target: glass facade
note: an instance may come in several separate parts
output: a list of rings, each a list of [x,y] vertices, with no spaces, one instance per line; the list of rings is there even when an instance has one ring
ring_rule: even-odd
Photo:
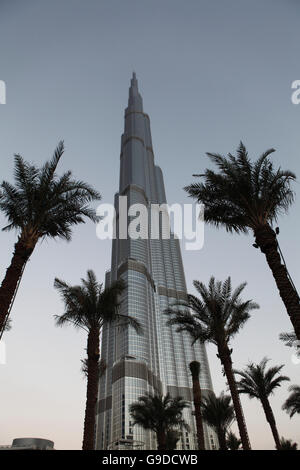
[[[190,427],[190,432],[182,431],[177,448],[184,449],[197,449],[196,429],[192,403],[192,385],[189,367],[190,361],[197,360],[201,365],[201,386],[204,394],[212,389],[211,381],[205,347],[199,344],[192,346],[190,337],[186,334],[176,332],[176,327],[166,325],[167,318],[162,312],[175,301],[186,297],[186,285],[179,243],[172,234],[171,239],[164,239],[160,236],[156,239],[145,238],[131,239],[121,238],[117,222],[116,237],[112,244],[112,255],[111,270],[106,277],[106,284],[120,278],[124,279],[127,287],[122,296],[121,313],[135,317],[141,324],[144,334],[139,336],[131,326],[121,328],[113,325],[105,325],[101,335],[101,357],[106,361],[107,369],[100,381],[97,409],[96,449],[156,449],[156,438],[154,434],[132,424],[129,413],[129,405],[146,392],[166,394],[168,392],[173,396],[181,396],[192,404],[185,412],[184,416]],[[121,141],[119,192],[115,196],[116,221],[120,221],[119,206],[119,196],[127,196],[127,207],[137,203],[142,204],[149,215],[148,228],[151,232],[150,204],[166,204],[163,176],[160,168],[154,163],[149,116],[143,112],[142,99],[138,91],[136,78],[134,73],[129,91],[128,107],[125,111],[125,126]],[[206,428],[205,435],[207,449],[216,446],[216,438],[213,432]],[[161,235],[161,222],[159,222],[159,232]],[[128,217],[127,224],[131,223]]]

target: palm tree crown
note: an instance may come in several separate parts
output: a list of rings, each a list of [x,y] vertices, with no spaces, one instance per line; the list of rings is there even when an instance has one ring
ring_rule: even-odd
[[[289,396],[283,405],[282,409],[286,411],[289,415],[291,417],[293,417],[296,413],[300,415],[300,386],[296,385],[291,385],[293,386],[289,387],[289,391],[291,392]]]
[[[227,157],[213,153],[206,154],[219,169],[218,173],[207,168],[204,174],[196,175],[204,179],[204,182],[194,183],[184,188],[189,195],[205,205],[205,212],[204,216],[206,221],[218,227],[224,225],[229,232],[246,232],[250,229],[254,230],[265,224],[274,222],[282,212],[286,212],[293,201],[294,194],[289,184],[296,179],[295,174],[289,171],[284,171],[280,168],[276,170],[268,156],[276,150],[271,148],[262,154],[256,162],[251,162],[245,147],[241,141],[238,148],[236,157],[229,153]]]
[[[89,331],[93,328],[101,328],[104,323],[109,323],[116,322],[117,325],[122,326],[129,324],[135,328],[138,332],[142,332],[138,321],[133,317],[125,315],[119,313],[120,297],[125,288],[125,284],[121,279],[115,282],[109,287],[103,290],[103,283],[98,283],[94,271],[90,270],[87,273],[87,279],[81,279],[81,285],[71,286],[65,282],[56,278],[53,286],[58,290],[65,305],[65,312],[59,316],[55,316],[57,326],[62,326],[67,323],[71,323],[76,327]]]
[[[40,168],[28,163],[19,155],[15,155],[15,186],[3,180],[1,185],[0,200],[0,208],[6,216],[9,223],[3,230],[17,229],[27,241],[28,245],[35,242],[40,238],[48,237],[52,238],[57,237],[70,240],[72,226],[83,223],[85,217],[95,221],[96,217],[95,211],[88,207],[88,202],[101,198],[100,194],[85,182],[72,179],[72,174],[69,170],[60,177],[56,174],[57,166],[64,152],[64,145],[62,140],[58,145],[51,160],[47,162]]]
[[[259,364],[250,363],[243,372],[237,370],[234,372],[242,377],[238,384],[238,391],[242,394],[247,394],[251,398],[256,398],[262,400],[273,394],[276,388],[280,387],[282,382],[291,380],[286,376],[278,375],[284,366],[285,365],[275,366],[265,370],[269,359],[263,358]]]
[[[231,403],[231,399],[230,395],[225,395],[223,391],[218,398],[214,393],[210,393],[203,399],[202,404],[202,415],[203,419],[210,427],[214,429],[217,434],[221,451],[227,449],[226,440],[226,434],[229,428],[233,422],[235,418],[234,408]]]
[[[158,449],[166,449],[167,432],[175,427],[185,427],[188,431],[189,427],[183,418],[183,410],[189,406],[187,402],[180,397],[172,398],[169,393],[165,396],[159,395],[152,395],[149,393],[138,398],[138,401],[131,404],[129,409],[134,425],[139,425],[146,429],[154,431],[157,435],[158,445]]]
[[[212,276],[207,287],[201,282],[195,280],[193,284],[201,297],[201,299],[189,293],[187,302],[180,302],[176,303],[164,312],[172,317],[168,320],[168,324],[173,324],[178,326],[177,331],[188,331],[195,341],[210,342],[221,348],[228,345],[229,341],[237,334],[240,329],[250,317],[250,311],[260,307],[255,303],[250,300],[243,301],[239,298],[247,283],[240,284],[233,292],[230,277],[223,282],[215,280]]]

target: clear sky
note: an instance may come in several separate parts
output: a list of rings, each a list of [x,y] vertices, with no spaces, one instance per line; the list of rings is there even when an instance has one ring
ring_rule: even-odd
[[[111,202],[118,186],[120,141],[131,73],[136,71],[145,111],[150,115],[155,159],[163,170],[169,203],[189,201],[182,188],[193,180],[192,174],[202,172],[208,163],[204,152],[233,152],[241,139],[255,158],[269,147],[275,147],[274,162],[299,174],[300,107],[291,103],[291,83],[300,78],[300,2],[295,0],[86,0],[0,0],[0,77],[7,85],[7,105],[0,105],[0,179],[12,181],[13,153],[21,153],[25,159],[41,164],[50,157],[58,141],[65,139],[66,151],[60,170],[72,169],[75,176],[89,182],[101,192],[104,202]],[[75,229],[72,243],[46,241],[37,247],[27,266],[12,313],[13,329],[5,335],[8,364],[0,366],[0,444],[10,444],[13,438],[31,436],[53,439],[57,449],[77,449],[81,447],[86,385],[80,370],[80,360],[84,355],[85,335],[70,328],[59,329],[54,326],[53,315],[62,313],[63,307],[53,286],[55,275],[76,284],[89,268],[93,268],[101,281],[110,265],[110,242],[98,240],[92,222]],[[197,279],[207,282],[212,274],[222,280],[231,274],[234,285],[248,281],[245,296],[258,302],[261,307],[232,343],[234,366],[241,369],[249,360],[259,361],[266,355],[276,364],[285,364],[283,372],[290,377],[293,384],[299,383],[300,366],[291,362],[292,351],[278,340],[278,333],[292,329],[263,255],[252,247],[252,236],[234,236],[206,227],[204,248],[199,253],[182,251],[188,287],[193,293],[192,280]],[[300,286],[299,245],[299,195],[289,214],[280,221],[280,242],[295,283]],[[252,448],[274,449],[273,439],[259,403],[242,397]],[[300,442],[299,417],[290,418],[280,408],[288,393],[285,383],[271,400],[281,436]],[[2,280],[11,257],[16,234],[0,233],[0,276]],[[208,347],[214,389],[217,393],[226,388],[215,348]],[[5,225],[5,219],[0,215],[0,227]],[[300,190],[298,181],[294,187],[298,195]]]

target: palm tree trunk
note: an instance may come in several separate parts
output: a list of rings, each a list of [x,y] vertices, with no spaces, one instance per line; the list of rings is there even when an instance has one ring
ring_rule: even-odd
[[[231,394],[232,399],[239,431],[240,436],[243,448],[243,450],[251,450],[251,448],[246,425],[239,396],[237,389],[235,380],[232,368],[231,354],[227,346],[221,352],[219,349],[219,356],[221,360],[228,383]]]
[[[164,430],[160,430],[157,432],[157,436],[158,450],[166,450],[166,432]]]
[[[281,262],[281,258],[278,249],[278,244],[274,230],[268,225],[267,225],[254,231],[255,239],[257,244],[265,255],[268,264],[271,270],[281,297],[291,321],[297,337],[300,341],[300,299],[291,282],[286,268]]]
[[[274,415],[268,399],[267,398],[263,400],[262,399],[262,404],[265,414],[267,420],[271,428],[271,429],[275,443],[277,450],[281,450],[281,444],[278,432]]]
[[[219,444],[219,450],[227,450],[227,447],[225,433],[223,429],[221,429],[217,431],[217,433]]]
[[[98,391],[99,371],[99,328],[94,328],[89,331],[87,345],[87,385],[86,404],[83,439],[82,450],[94,450],[95,446],[95,433],[96,411],[96,407]]]
[[[5,325],[11,304],[25,265],[32,253],[34,248],[28,248],[25,243],[23,239],[19,238],[15,245],[12,259],[0,288],[0,333]]]
[[[204,435],[202,415],[201,411],[201,407],[202,397],[200,384],[199,380],[199,376],[196,376],[192,375],[193,387],[194,406],[195,410],[195,414],[197,433],[198,446],[199,450],[205,450],[205,446]]]

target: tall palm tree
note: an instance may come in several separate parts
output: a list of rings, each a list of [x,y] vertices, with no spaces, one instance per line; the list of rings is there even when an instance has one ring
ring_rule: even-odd
[[[236,436],[232,431],[230,431],[227,433],[226,442],[227,448],[230,450],[239,450],[241,445],[241,440],[238,438]]]
[[[166,450],[167,446],[167,433],[171,430],[178,427],[183,427],[188,430],[189,427],[183,418],[183,410],[188,407],[188,403],[180,397],[171,398],[168,392],[167,396],[157,395],[153,395],[149,394],[139,397],[137,401],[131,404],[129,408],[130,414],[133,420],[133,424],[142,426],[144,429],[154,431],[157,438],[158,450]]]
[[[280,450],[286,450],[290,451],[291,450],[297,450],[298,444],[289,439],[286,439],[282,437],[280,443],[281,441],[281,445]]]
[[[3,180],[0,189],[0,210],[5,214],[9,223],[3,230],[17,230],[18,238],[15,244],[12,259],[0,288],[0,333],[3,329],[26,264],[39,240],[47,238],[62,238],[70,241],[73,226],[83,223],[85,218],[96,220],[95,212],[89,207],[88,203],[101,197],[99,193],[83,181],[73,179],[70,170],[59,177],[56,172],[58,164],[64,152],[64,145],[62,140],[58,145],[51,160],[47,162],[40,168],[27,162],[19,155],[15,155],[15,186]]]
[[[65,282],[56,278],[54,284],[55,288],[58,290],[65,305],[65,310],[63,314],[59,316],[55,316],[57,326],[63,326],[67,324],[71,324],[76,328],[84,329],[87,333],[87,357],[83,363],[83,370],[87,376],[87,390],[83,440],[83,450],[94,449],[95,431],[95,410],[97,399],[99,374],[101,371],[101,366],[99,348],[99,337],[102,326],[106,323],[116,322],[117,325],[131,324],[138,331],[140,331],[139,323],[133,318],[119,313],[120,297],[125,288],[124,282],[120,280],[113,283],[108,287],[103,290],[103,285],[98,283],[94,271],[90,270],[87,273],[87,279],[81,279],[81,285],[70,286]]]
[[[300,415],[300,386],[296,385],[293,385],[289,387],[289,391],[292,392],[284,403],[282,407],[282,409],[286,411],[289,415],[291,419],[296,413]]]
[[[203,398],[201,408],[202,406],[202,415],[203,419],[210,427],[214,429],[218,437],[219,445],[220,450],[227,450],[226,435],[229,428],[233,422],[235,418],[234,408],[231,403],[231,399],[230,395],[225,395],[223,391],[218,398],[215,394],[211,392],[208,396]]]
[[[167,322],[171,325],[178,325],[177,331],[188,331],[192,337],[194,342],[198,340],[215,344],[218,350],[218,356],[223,366],[230,390],[236,415],[240,435],[244,450],[250,449],[250,445],[245,422],[232,368],[232,361],[231,357],[232,349],[229,348],[229,342],[234,337],[249,318],[251,310],[258,308],[258,305],[250,300],[244,301],[240,300],[240,295],[245,287],[246,283],[240,285],[233,292],[232,290],[230,277],[223,282],[217,281],[212,276],[207,287],[199,281],[194,281],[194,286],[200,295],[201,299],[193,295],[188,295],[187,302],[179,301],[164,312],[172,317]]]
[[[276,388],[280,387],[282,382],[291,380],[287,377],[279,374],[284,365],[276,366],[266,369],[268,359],[264,357],[259,364],[249,363],[243,372],[237,370],[234,372],[242,377],[238,383],[238,390],[240,394],[247,394],[251,398],[257,398],[261,403],[267,420],[271,428],[277,450],[280,450],[280,440],[273,411],[270,405],[269,398],[274,392]]]
[[[192,361],[189,365],[190,370],[192,375],[193,390],[193,394],[195,413],[196,426],[197,430],[197,434],[198,446],[199,450],[205,450],[204,432],[202,419],[201,408],[202,396],[200,383],[199,379],[201,367],[199,361]]]
[[[300,339],[300,309],[299,296],[290,277],[280,251],[277,239],[278,229],[274,230],[273,225],[277,220],[279,215],[287,212],[294,199],[294,193],[291,188],[291,183],[297,178],[292,172],[274,168],[269,155],[276,150],[270,149],[265,152],[253,163],[250,159],[246,149],[241,141],[237,151],[237,157],[230,154],[226,157],[219,154],[207,153],[208,158],[218,167],[218,172],[208,169],[202,175],[193,175],[201,178],[200,182],[192,184],[184,188],[189,195],[205,206],[204,220],[216,227],[225,227],[228,232],[245,233],[252,232],[255,238],[255,247],[260,249],[265,256],[293,326],[298,339]]]

